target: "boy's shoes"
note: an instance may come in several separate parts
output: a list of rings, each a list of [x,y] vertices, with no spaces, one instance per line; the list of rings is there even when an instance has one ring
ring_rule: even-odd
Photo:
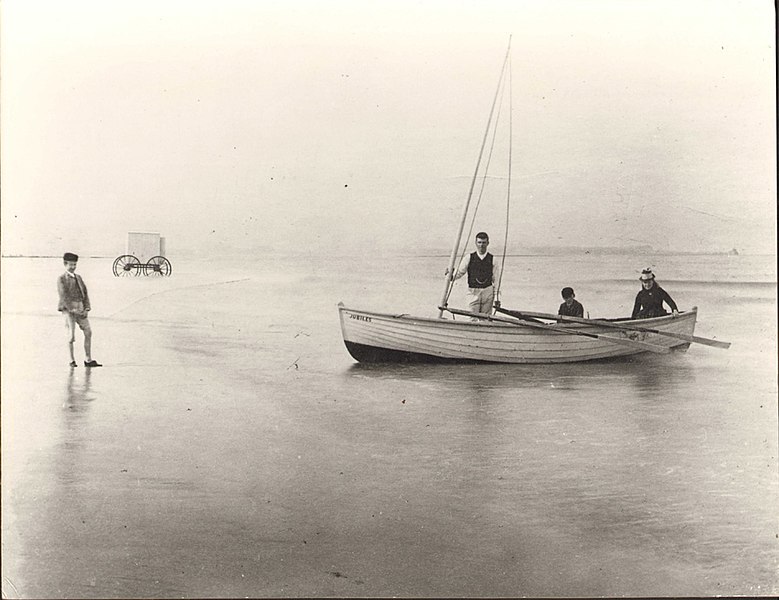
[[[71,361],[69,365],[71,367],[76,367],[78,366],[75,360],[73,361]]]
[[[94,360],[92,360],[88,362],[86,360],[84,363],[85,367],[99,367],[103,366],[103,365]]]

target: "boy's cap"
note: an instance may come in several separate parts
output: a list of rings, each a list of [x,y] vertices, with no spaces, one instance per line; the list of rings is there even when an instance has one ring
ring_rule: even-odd
[[[566,287],[562,289],[561,293],[563,298],[567,298],[575,296],[574,295],[574,290],[570,287]]]
[[[76,262],[77,262],[79,257],[75,254],[74,253],[66,252],[63,256],[63,261]]]

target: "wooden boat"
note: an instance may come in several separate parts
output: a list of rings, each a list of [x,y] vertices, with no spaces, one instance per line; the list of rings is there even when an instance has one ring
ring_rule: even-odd
[[[562,325],[537,323],[533,327],[493,317],[477,321],[445,319],[373,312],[348,308],[341,303],[339,307],[340,324],[346,349],[359,362],[476,362],[499,363],[561,363],[613,358],[647,352],[666,353],[672,350],[686,350],[692,341],[695,326],[697,314],[697,307],[677,315],[638,320],[608,320],[615,328],[600,324],[566,323]],[[638,327],[655,330],[662,333],[630,330],[626,327]],[[667,333],[680,335],[671,337]]]
[[[498,98],[510,85],[509,44],[478,159],[449,263],[447,281],[437,318],[373,312],[348,308],[339,302],[339,312],[342,335],[348,351],[356,360],[363,362],[453,362],[528,363],[565,363],[622,357],[646,352],[668,353],[672,350],[686,350],[692,342],[727,348],[729,343],[693,336],[698,308],[672,315],[640,320],[620,319],[588,319],[506,310],[496,305],[496,311],[505,315],[473,313],[448,307],[447,302],[452,289],[454,268],[486,145],[492,128],[494,146],[497,117],[493,119]],[[511,185],[511,147],[509,141],[509,172],[507,178],[506,239],[504,243],[504,262],[508,235],[508,207]],[[474,221],[481,197],[480,191],[473,214]],[[482,177],[487,178],[488,156]],[[444,312],[449,312],[453,319],[443,319]],[[457,315],[470,318],[457,320]],[[497,282],[495,294],[501,285]]]

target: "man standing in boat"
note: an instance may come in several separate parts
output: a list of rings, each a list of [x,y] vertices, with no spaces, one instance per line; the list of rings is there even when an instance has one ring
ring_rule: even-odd
[[[452,278],[453,282],[468,273],[468,291],[467,296],[469,311],[474,312],[492,314],[493,306],[495,299],[494,283],[499,280],[499,267],[492,254],[487,251],[489,243],[489,235],[485,232],[478,232],[475,241],[477,250],[464,258]]]

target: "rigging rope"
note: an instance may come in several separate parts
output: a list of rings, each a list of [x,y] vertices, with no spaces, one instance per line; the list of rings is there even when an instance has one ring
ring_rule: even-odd
[[[484,142],[486,141],[491,129],[492,137],[488,155],[485,164],[479,192],[470,222],[468,233],[464,238],[458,238],[458,247],[454,249],[457,256],[456,262],[451,263],[459,268],[467,252],[468,244],[474,227],[477,214],[484,192],[488,175],[497,134],[506,86],[506,74],[508,70],[509,104],[509,145],[506,218],[504,241],[499,276],[495,291],[495,299],[497,299],[500,289],[506,256],[509,225],[508,221],[509,213],[511,178],[512,146],[512,115],[513,111],[512,98],[511,59],[508,51],[499,80],[498,88],[493,106],[493,111],[497,103],[498,110],[493,121],[491,111]],[[484,145],[483,143],[473,181],[465,213],[463,217],[463,224],[466,217],[475,182],[478,176]],[[443,305],[447,304],[454,287],[454,279],[449,279],[444,298]],[[460,253],[460,245],[462,241],[462,250]]]
[[[467,252],[468,244],[471,238],[479,208],[485,188],[497,135],[498,126],[500,121],[500,116],[503,104],[503,97],[505,90],[505,77],[503,72],[502,75],[499,88],[500,100],[492,129],[492,137],[489,152],[485,164],[479,192],[474,208],[467,235],[462,239],[462,251],[458,253],[458,257],[455,264],[459,267],[463,260]],[[454,280],[450,280],[446,295],[447,303],[454,286]]]
[[[509,82],[509,145],[508,168],[508,176],[506,202],[505,232],[503,250],[499,275],[494,297],[496,301],[498,300],[503,276],[507,250],[509,227],[510,203],[512,172],[513,129],[513,94],[512,81],[511,58],[509,58],[509,72],[508,76]]]

